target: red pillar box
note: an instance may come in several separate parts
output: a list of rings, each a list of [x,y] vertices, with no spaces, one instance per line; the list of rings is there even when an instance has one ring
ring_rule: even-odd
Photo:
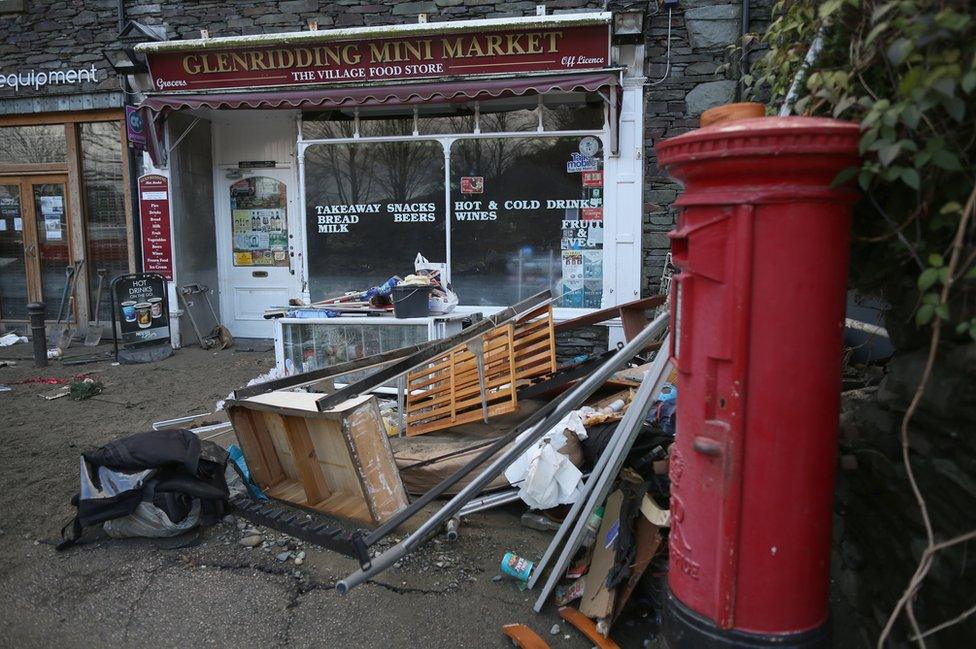
[[[660,163],[684,185],[678,229],[671,234],[673,261],[681,272],[674,277],[672,303],[672,354],[679,372],[677,435],[670,462],[672,479],[669,588],[665,635],[671,648],[829,646],[828,592],[831,527],[851,207],[858,194],[850,188],[831,188],[832,179],[844,168],[858,164],[858,126],[827,119],[794,117],[749,119],[718,124],[670,139],[656,147]]]

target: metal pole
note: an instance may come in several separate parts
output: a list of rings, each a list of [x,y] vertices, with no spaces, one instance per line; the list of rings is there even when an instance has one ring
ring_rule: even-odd
[[[494,462],[421,526],[395,546],[375,557],[367,568],[358,570],[336,584],[336,590],[342,595],[393,565],[396,561],[415,549],[452,517],[470,500],[477,495],[521,454],[527,450],[554,425],[571,412],[605,383],[612,374],[621,369],[659,333],[665,328],[669,314],[662,314],[656,318],[636,336],[566,395],[546,418]]]
[[[45,304],[38,302],[26,304],[26,307],[29,317],[33,349],[34,363],[35,367],[45,367],[48,365],[47,352],[47,344],[44,320]]]

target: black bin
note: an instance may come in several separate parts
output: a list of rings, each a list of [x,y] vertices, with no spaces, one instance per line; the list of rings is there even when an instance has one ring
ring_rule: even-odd
[[[402,318],[425,317],[429,316],[429,304],[430,286],[395,286],[392,292],[392,296],[395,318]]]

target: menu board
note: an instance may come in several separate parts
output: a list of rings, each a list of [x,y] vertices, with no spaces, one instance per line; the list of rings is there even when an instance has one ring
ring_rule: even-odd
[[[167,301],[166,281],[162,275],[154,273],[139,273],[119,276],[113,280],[111,287],[113,323],[120,334],[122,345],[127,347],[147,343],[157,343],[168,341],[170,337],[169,320]]]
[[[241,179],[230,186],[230,196],[233,242],[233,262],[235,266],[288,266],[287,247],[287,208],[285,183],[265,176]]]
[[[138,179],[138,184],[144,271],[161,274],[166,279],[171,281],[173,277],[170,212],[169,207],[168,178],[158,174],[145,174]]]

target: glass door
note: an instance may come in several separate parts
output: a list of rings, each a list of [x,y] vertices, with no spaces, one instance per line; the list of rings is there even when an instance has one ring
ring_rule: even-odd
[[[45,319],[56,320],[65,287],[66,278],[65,271],[71,260],[67,212],[66,177],[59,175],[11,178],[0,178],[0,319],[7,321],[23,321],[27,319],[26,303],[40,301],[45,304]]]
[[[52,179],[48,182],[45,178],[45,182],[28,182],[30,199],[33,207],[34,228],[37,244],[36,269],[38,280],[36,284],[40,292],[37,298],[45,304],[45,318],[49,320],[56,319],[61,300],[64,294],[66,278],[65,269],[70,263],[70,250],[66,210],[65,182]]]
[[[0,320],[27,320],[26,305],[28,301],[27,262],[26,264],[27,247],[25,241],[24,223],[25,219],[19,181],[15,180],[0,179]]]

